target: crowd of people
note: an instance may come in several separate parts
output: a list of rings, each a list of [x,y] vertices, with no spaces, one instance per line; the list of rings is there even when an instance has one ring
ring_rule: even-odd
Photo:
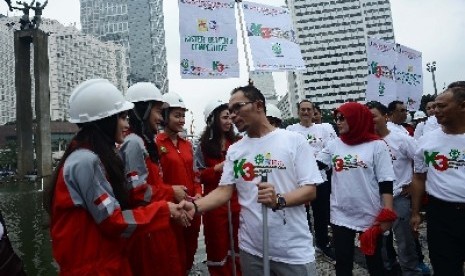
[[[234,88],[228,103],[217,99],[206,104],[204,114],[206,125],[196,149],[182,136],[187,108],[182,98],[176,93],[161,94],[155,85],[143,82],[132,85],[124,95],[106,79],[86,80],[74,89],[69,101],[69,121],[78,125],[79,129],[66,150],[45,193],[44,206],[49,213],[53,255],[59,267],[59,275],[187,275],[193,266],[201,222],[204,226],[208,270],[211,275],[265,275],[264,266],[273,275],[317,275],[315,256],[317,251],[335,262],[336,275],[352,275],[356,236],[370,275],[385,275],[398,266],[403,275],[423,275],[428,268],[424,263],[418,239],[418,226],[424,219],[420,212],[426,211],[428,249],[434,275],[464,275],[465,247],[465,82],[454,82],[422,111],[414,112],[412,130],[404,126],[408,112],[403,102],[395,101],[386,106],[378,102],[361,103],[346,102],[333,111],[335,124],[321,123],[321,109],[307,99],[297,104],[299,122],[282,129],[283,120],[279,109],[265,102],[263,94],[252,85]]]

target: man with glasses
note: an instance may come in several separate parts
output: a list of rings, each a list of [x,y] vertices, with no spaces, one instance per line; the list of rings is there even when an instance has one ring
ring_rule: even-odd
[[[401,101],[399,101],[395,100],[397,101],[392,101],[388,106],[389,121],[387,124],[388,129],[391,131],[405,133],[403,134],[409,135],[409,132],[401,125],[406,121],[407,117],[407,110],[404,103]]]
[[[213,209],[226,203],[231,196],[234,186],[237,190],[241,209],[239,232],[239,242],[242,275],[263,275],[263,221],[262,204],[274,212],[268,212],[269,254],[271,275],[317,275],[312,237],[304,220],[305,211],[302,205],[316,197],[316,184],[323,182],[311,148],[301,135],[276,128],[269,123],[266,116],[265,98],[257,88],[250,85],[234,89],[229,102],[230,116],[237,129],[247,134],[244,138],[229,147],[224,165],[222,176],[218,188],[203,197],[192,202],[186,202],[185,208],[192,215]]]
[[[324,183],[317,186],[317,197],[311,204],[314,220],[315,242],[317,249],[332,260],[336,259],[334,251],[329,245],[328,229],[330,218],[330,192],[331,188],[325,170],[320,170]],[[327,129],[320,124],[313,124],[313,117],[315,112],[313,103],[308,100],[304,99],[297,104],[299,118],[301,122],[288,126],[286,129],[300,134],[305,137],[309,145],[313,148],[315,156],[324,148],[331,139],[335,138]],[[310,206],[306,204],[307,218],[310,231],[311,229],[311,223]]]

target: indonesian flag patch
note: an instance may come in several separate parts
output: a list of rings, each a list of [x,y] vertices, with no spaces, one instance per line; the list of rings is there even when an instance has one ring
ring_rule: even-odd
[[[130,181],[135,181],[139,179],[138,173],[135,171],[131,171],[133,172],[129,172],[127,175],[127,179]]]
[[[108,194],[106,193],[104,193],[96,199],[95,198],[94,203],[98,208],[99,210],[106,209],[108,205],[112,204],[111,203],[111,200]]]

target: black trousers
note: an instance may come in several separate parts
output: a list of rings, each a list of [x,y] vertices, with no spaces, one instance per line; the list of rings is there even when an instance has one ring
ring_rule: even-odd
[[[343,226],[339,226],[332,224],[333,236],[333,241],[335,249],[336,257],[336,276],[352,276],[353,267],[354,251],[354,242],[356,231]],[[370,276],[384,276],[385,274],[383,263],[382,254],[382,235],[378,240],[375,253],[373,256],[369,256],[365,255],[367,265]]]
[[[427,222],[427,238],[430,258],[435,276],[460,276],[464,275],[463,267],[465,260],[465,203],[460,207],[459,205],[446,202],[430,196],[426,214]]]
[[[331,187],[329,182],[325,182],[317,186],[316,199],[313,201],[311,203],[314,219],[315,243],[317,247],[323,248],[327,246],[329,242],[328,233],[328,227],[330,220],[330,191]],[[308,205],[306,206],[307,214],[307,218],[310,231],[311,229],[311,218]]]

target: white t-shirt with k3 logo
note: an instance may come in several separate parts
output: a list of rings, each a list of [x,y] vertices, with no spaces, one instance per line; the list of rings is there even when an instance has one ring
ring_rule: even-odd
[[[257,201],[258,190],[257,185],[261,180],[260,174],[266,173],[268,182],[274,184],[277,193],[285,194],[304,185],[311,185],[323,182],[317,166],[312,150],[306,141],[300,134],[280,129],[277,129],[260,138],[245,137],[230,147],[227,153],[222,175],[219,185],[228,185],[235,184],[237,189],[241,207],[239,233],[239,248],[250,254],[263,257],[262,244],[263,238],[262,225],[262,206]],[[292,264],[306,264],[315,260],[312,237],[307,224],[305,209],[303,206],[286,207],[284,212],[280,210],[273,212],[269,209],[268,216],[269,240],[269,255],[271,260]]]
[[[330,219],[333,224],[346,227],[358,231],[363,231],[372,226],[382,207],[379,189],[379,182],[388,181],[394,181],[395,177],[391,157],[386,143],[382,139],[351,146],[344,143],[338,138],[328,143],[327,147],[318,155],[317,159],[329,166],[333,168],[330,202]]]
[[[321,124],[313,124],[309,127],[304,126],[299,123],[297,123],[287,127],[286,130],[293,131],[299,133],[304,136],[307,141],[314,151],[315,156],[322,151],[329,141],[335,138],[328,130],[328,129]],[[327,181],[326,171],[322,170],[320,172],[324,181]]]
[[[403,133],[391,131],[387,136],[383,138],[388,145],[390,154],[393,162],[394,170],[396,176],[396,180],[394,181],[393,194],[394,196],[398,196],[402,192],[402,188],[412,182],[413,172],[413,161],[417,148],[417,144],[415,139],[410,136],[403,134]]]
[[[465,203],[465,134],[461,134],[453,135],[444,133],[441,128],[425,133],[418,141],[419,146],[414,158],[414,168],[416,173],[426,173],[426,190],[428,194],[445,201],[452,202],[458,202]]]

